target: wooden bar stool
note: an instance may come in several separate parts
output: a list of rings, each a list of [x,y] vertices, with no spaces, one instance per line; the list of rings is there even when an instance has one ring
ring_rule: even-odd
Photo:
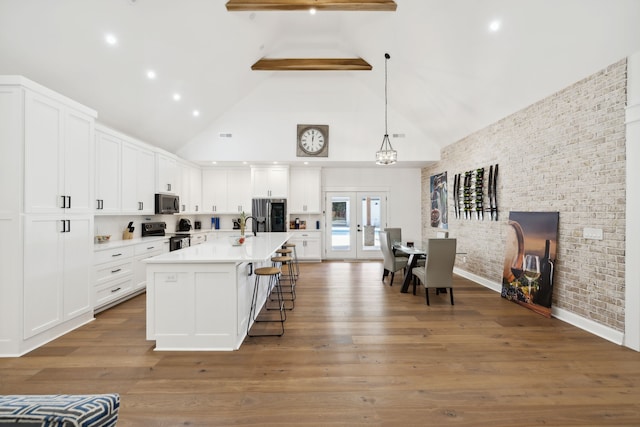
[[[295,272],[296,280],[299,276],[299,266],[297,254],[296,245],[295,243],[291,243],[287,242],[281,247],[284,249],[293,249],[293,263],[295,267]]]
[[[286,319],[286,313],[284,310],[284,303],[281,288],[278,283],[281,272],[280,268],[274,267],[262,267],[256,269],[254,273],[256,277],[254,285],[254,289],[252,299],[249,318],[247,324],[247,336],[251,337],[268,336],[282,336],[284,333],[284,323]],[[264,305],[267,310],[274,309],[279,312],[279,317],[271,319],[258,320],[258,307],[260,279],[263,277],[268,277],[268,286]],[[250,334],[250,329],[252,325],[252,320],[255,323],[280,323],[280,329],[278,333],[267,332],[269,333]],[[267,306],[271,293],[275,290],[276,294],[276,300],[278,304],[278,308],[271,308]]]
[[[278,267],[282,270],[286,265],[289,273],[285,275],[281,273],[279,277],[279,281],[277,286],[280,286],[283,297],[285,303],[284,308],[287,310],[293,310],[295,306],[295,300],[296,296],[295,291],[296,279],[292,269],[293,259],[289,256],[278,256],[270,258],[275,268]],[[282,287],[283,287],[282,279],[284,275],[287,279],[288,283],[283,285],[289,288],[285,291]],[[291,306],[287,307],[286,302],[291,302]],[[289,298],[284,298],[286,293]]]

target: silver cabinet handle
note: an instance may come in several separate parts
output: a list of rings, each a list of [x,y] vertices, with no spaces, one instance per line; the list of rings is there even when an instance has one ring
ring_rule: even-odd
[[[122,289],[120,288],[122,287],[118,287],[118,288],[111,290],[111,293],[114,293]]]
[[[121,271],[121,268],[117,268],[119,269],[112,270],[111,273],[116,273]]]

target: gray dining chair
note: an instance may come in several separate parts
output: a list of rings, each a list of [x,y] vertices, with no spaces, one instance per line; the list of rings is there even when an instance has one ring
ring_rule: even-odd
[[[444,238],[446,239],[428,239],[427,250],[427,258],[424,266],[420,267],[416,267],[412,269],[413,276],[419,280],[425,289],[426,304],[430,305],[428,292],[429,288],[436,288],[436,295],[441,288],[449,289],[451,305],[454,305],[453,288],[452,290],[453,283],[452,279],[456,253],[456,239]],[[414,295],[415,293],[415,284],[414,286]]]
[[[396,256],[392,250],[392,242],[389,238],[387,232],[382,231],[379,232],[380,244],[383,255],[383,267],[384,267],[382,279],[384,281],[385,276],[390,272],[390,286],[392,286],[395,274],[396,271],[402,270],[407,267],[407,263],[408,259],[405,257]]]
[[[406,253],[399,251],[395,251],[393,248],[393,244],[396,242],[402,242],[402,229],[398,227],[386,227],[383,231],[387,233],[388,240],[391,247],[392,251],[396,256],[401,257],[409,257]]]

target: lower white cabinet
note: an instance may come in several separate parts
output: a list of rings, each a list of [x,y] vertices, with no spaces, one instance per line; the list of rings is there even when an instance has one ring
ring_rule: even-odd
[[[297,230],[287,242],[296,244],[296,251],[299,261],[318,261],[322,259],[321,242],[321,232],[314,231],[304,232],[297,232]]]
[[[93,230],[93,217],[84,215],[59,217],[51,215],[30,215],[25,217],[24,228],[24,261],[23,338],[27,339],[83,314],[91,311],[90,282],[91,251]]]
[[[94,282],[94,310],[99,311],[122,301],[144,289],[146,284],[146,265],[143,260],[169,251],[169,239],[159,239],[147,242],[111,248],[103,250],[99,249],[95,251],[93,272]]]

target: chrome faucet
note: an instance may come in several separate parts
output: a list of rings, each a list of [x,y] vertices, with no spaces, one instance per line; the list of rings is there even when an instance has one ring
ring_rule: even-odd
[[[254,227],[253,228],[253,232],[254,236],[257,236],[257,233],[258,223],[256,218],[252,216],[247,216],[245,219],[245,225],[246,227],[246,222],[248,219],[252,219]]]

